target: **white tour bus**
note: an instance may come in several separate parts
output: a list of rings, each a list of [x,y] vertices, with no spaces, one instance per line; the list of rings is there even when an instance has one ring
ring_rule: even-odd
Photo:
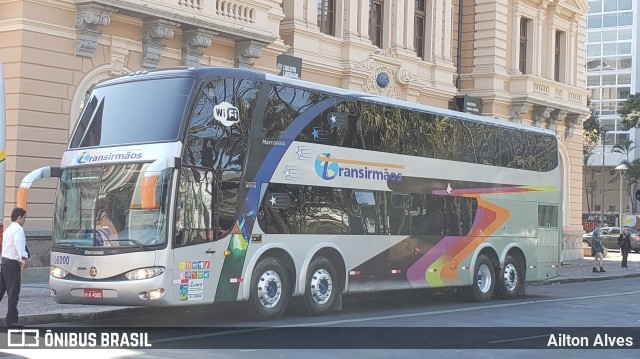
[[[471,298],[484,302],[495,295],[507,299],[523,293],[524,283],[556,276],[559,270],[561,228],[558,151],[552,131],[239,69],[204,67],[139,72],[97,84],[87,100],[59,168],[44,167],[29,174],[20,185],[19,203],[26,206],[27,192],[33,182],[44,177],[59,177],[52,240],[50,288],[59,303],[168,306],[247,300],[250,314],[259,319],[279,317],[292,296],[300,296],[309,314],[321,314],[340,307],[342,294],[416,288],[464,287]]]

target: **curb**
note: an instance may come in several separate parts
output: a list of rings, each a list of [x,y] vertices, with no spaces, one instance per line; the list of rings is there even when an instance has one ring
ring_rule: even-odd
[[[79,321],[103,319],[108,318],[120,318],[133,315],[131,314],[149,314],[159,308],[133,307],[126,308],[86,313],[56,313],[38,314],[24,315],[20,316],[20,323],[26,325],[30,325],[49,324],[61,322]],[[0,318],[0,325],[6,326],[5,318]]]
[[[558,284],[572,283],[585,282],[598,281],[629,278],[640,277],[640,273],[629,273],[631,274],[615,275],[606,276],[598,277],[590,277],[568,278],[554,278],[547,280],[532,282],[528,283],[528,285],[535,286],[549,285]]]

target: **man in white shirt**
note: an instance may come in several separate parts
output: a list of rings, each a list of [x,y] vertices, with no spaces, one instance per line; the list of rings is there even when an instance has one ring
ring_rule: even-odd
[[[8,310],[6,318],[6,324],[10,327],[21,327],[18,321],[18,311],[17,307],[21,286],[21,270],[28,266],[28,253],[26,250],[26,238],[23,227],[26,220],[26,210],[18,207],[13,209],[11,216],[12,224],[3,232],[2,255],[2,260],[0,264],[0,302],[3,298],[6,291],[8,295]]]

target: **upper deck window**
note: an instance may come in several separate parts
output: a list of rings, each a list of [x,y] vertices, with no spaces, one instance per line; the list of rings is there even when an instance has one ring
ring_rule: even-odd
[[[87,102],[72,138],[69,148],[77,148],[166,141],[177,140],[193,83],[193,78],[165,78],[140,81],[125,82],[99,87],[92,92]]]

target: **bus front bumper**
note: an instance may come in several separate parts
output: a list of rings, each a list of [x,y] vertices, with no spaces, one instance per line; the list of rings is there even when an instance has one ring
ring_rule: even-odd
[[[51,294],[57,303],[68,304],[105,305],[148,306],[168,306],[172,304],[172,293],[170,281],[167,281],[165,274],[149,279],[125,281],[93,281],[71,280],[61,279],[49,276],[49,286],[51,290]]]

